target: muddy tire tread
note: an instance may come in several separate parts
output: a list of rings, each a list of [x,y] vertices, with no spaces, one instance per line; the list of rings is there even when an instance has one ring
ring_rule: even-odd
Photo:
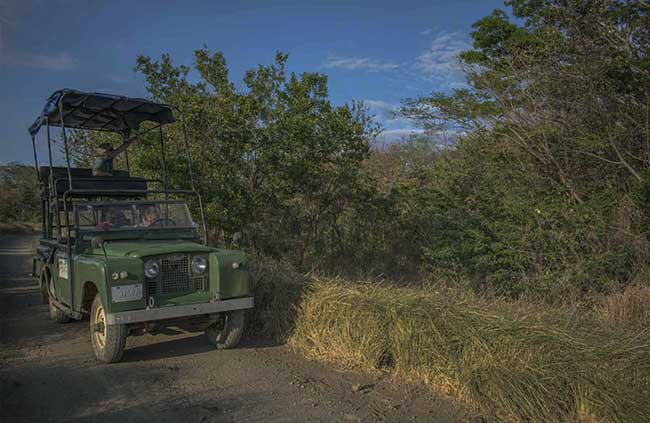
[[[112,363],[119,362],[123,356],[126,344],[127,330],[126,325],[121,324],[117,325],[106,325],[106,334],[104,349],[97,345],[94,333],[94,320],[95,312],[98,306],[103,306],[100,295],[96,294],[92,304],[90,316],[90,335],[92,347],[96,357],[100,361],[104,363]]]

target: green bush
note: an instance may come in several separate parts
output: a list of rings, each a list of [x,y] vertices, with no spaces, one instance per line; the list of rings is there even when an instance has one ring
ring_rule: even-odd
[[[40,213],[39,188],[34,168],[30,166],[14,163],[0,165],[0,222],[5,223],[15,222],[22,223],[31,223],[40,221]]]

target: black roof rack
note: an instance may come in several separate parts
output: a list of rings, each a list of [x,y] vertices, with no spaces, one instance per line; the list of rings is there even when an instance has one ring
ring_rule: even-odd
[[[143,121],[150,121],[162,124],[171,123],[175,121],[171,106],[139,98],[133,98],[101,93],[88,93],[70,89],[63,89],[57,91],[50,96],[42,112],[29,128],[29,132],[33,138],[46,121],[52,126],[64,126],[68,128],[78,129],[99,130],[124,133],[137,128]],[[63,109],[62,120],[59,107],[62,103]]]

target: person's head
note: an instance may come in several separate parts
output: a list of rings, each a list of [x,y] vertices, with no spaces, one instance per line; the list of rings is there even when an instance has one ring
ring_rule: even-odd
[[[143,215],[143,223],[147,225],[150,225],[160,218],[159,217],[157,210],[155,206],[150,206],[145,208]]]
[[[96,148],[96,152],[99,157],[105,157],[105,156],[113,151],[113,146],[109,143],[102,143]]]

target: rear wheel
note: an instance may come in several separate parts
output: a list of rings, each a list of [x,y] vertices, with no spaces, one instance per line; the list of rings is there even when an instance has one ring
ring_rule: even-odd
[[[243,334],[245,323],[245,310],[237,310],[225,313],[221,321],[213,324],[207,328],[205,333],[208,341],[218,349],[229,349],[235,347],[239,342]]]
[[[50,315],[51,319],[57,323],[67,323],[72,319],[67,315],[61,310],[54,305],[53,300],[55,298],[55,292],[53,280],[50,276],[46,274],[47,281],[48,304],[49,302]]]
[[[110,325],[106,324],[106,313],[100,295],[97,293],[92,305],[90,317],[90,327],[91,341],[94,352],[97,359],[105,363],[113,363],[121,360],[125,349],[127,330],[124,324]]]

